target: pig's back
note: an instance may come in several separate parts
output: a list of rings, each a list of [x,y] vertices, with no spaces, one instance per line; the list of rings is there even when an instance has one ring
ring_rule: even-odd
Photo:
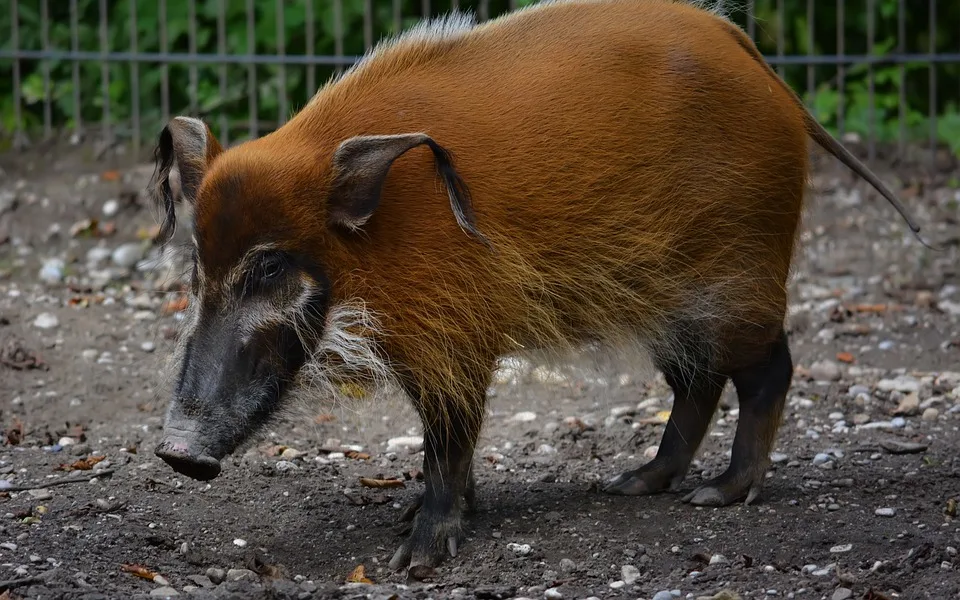
[[[649,314],[676,309],[683,295],[744,284],[776,311],[782,301],[755,286],[781,288],[789,267],[806,169],[806,143],[802,115],[785,90],[742,49],[728,22],[681,3],[658,0],[559,1],[469,30],[419,34],[379,52],[338,82],[321,91],[299,118],[318,139],[336,143],[353,135],[426,132],[453,154],[456,167],[470,189],[478,226],[501,250],[483,260],[484,249],[457,229],[428,151],[406,153],[392,167],[378,212],[365,226],[371,241],[369,261],[385,269],[418,269],[464,273],[464,294],[487,285],[489,311],[500,305],[529,306],[508,293],[536,281],[530,297],[548,297],[566,329],[591,329],[591,314],[603,310],[634,310],[634,322]],[[755,302],[743,310],[758,310]]]
[[[425,131],[454,154],[458,169],[471,190],[480,228],[526,227],[532,219],[579,219],[576,226],[588,225],[591,212],[606,213],[617,203],[627,203],[636,225],[655,226],[642,216],[669,209],[672,200],[708,204],[726,191],[754,187],[756,182],[795,178],[804,141],[802,118],[785,93],[738,45],[723,20],[680,3],[656,0],[559,1],[459,33],[423,34],[379,53],[315,99],[316,119],[326,139],[342,139],[356,134]],[[402,157],[391,172],[384,198],[424,184],[422,174],[403,166],[424,165],[423,155]],[[768,200],[746,196],[739,201],[743,211]]]

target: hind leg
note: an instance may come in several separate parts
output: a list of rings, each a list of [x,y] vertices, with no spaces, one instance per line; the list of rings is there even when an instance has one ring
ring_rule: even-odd
[[[609,481],[602,490],[608,493],[623,495],[646,495],[668,490],[676,490],[682,482],[699,445],[709,426],[727,380],[726,376],[708,372],[708,367],[694,368],[692,376],[684,376],[683,370],[675,365],[667,365],[663,370],[666,379],[674,393],[674,404],[655,458],[639,468],[622,473]]]
[[[718,477],[709,481],[686,496],[683,500],[695,505],[710,506],[724,506],[746,497],[745,503],[750,504],[758,497],[769,462],[769,454],[773,446],[780,423],[786,396],[793,375],[793,365],[785,332],[781,332],[762,358],[750,366],[734,371],[732,378],[739,398],[740,416],[728,469]]]

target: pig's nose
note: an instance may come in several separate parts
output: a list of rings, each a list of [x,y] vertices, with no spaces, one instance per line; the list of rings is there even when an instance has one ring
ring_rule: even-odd
[[[214,479],[220,472],[221,468],[220,463],[216,458],[200,453],[192,452],[187,442],[175,437],[166,437],[157,446],[154,453],[177,472],[197,480],[206,481]]]

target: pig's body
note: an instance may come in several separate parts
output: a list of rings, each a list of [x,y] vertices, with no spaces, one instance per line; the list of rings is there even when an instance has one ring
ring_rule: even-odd
[[[333,391],[339,382],[395,383],[408,393],[424,420],[426,490],[410,537],[392,564],[436,564],[445,550],[455,555],[462,510],[473,501],[472,450],[482,423],[485,394],[497,357],[529,348],[560,352],[587,343],[645,345],[675,391],[674,409],[656,460],[612,480],[607,491],[628,494],[656,493],[680,484],[728,379],[736,385],[742,408],[729,471],[686,496],[694,504],[720,505],[757,496],[793,369],[783,330],[785,289],[805,191],[808,134],[856,168],[760,59],[749,40],[726,20],[688,5],[664,0],[602,0],[549,3],[472,29],[460,18],[425,28],[380,48],[347,75],[323,88],[294,119],[268,136],[223,152],[206,127],[188,118],[172,123],[161,140],[161,178],[177,160],[186,197],[196,203],[198,266],[194,279],[196,315],[184,336],[184,366],[159,454],[183,472],[215,477],[214,463],[257,429],[295,384]],[[261,276],[276,265],[258,266],[260,253],[285,252],[284,279]],[[249,383],[236,383],[235,370],[252,373]],[[262,278],[246,292],[251,268]]]

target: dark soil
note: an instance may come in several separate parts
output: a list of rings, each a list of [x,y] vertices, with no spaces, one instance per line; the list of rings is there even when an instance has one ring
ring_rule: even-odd
[[[458,558],[443,563],[432,582],[410,582],[385,567],[398,543],[396,516],[423,485],[415,478],[422,456],[416,447],[387,452],[388,439],[421,434],[413,412],[399,399],[339,408],[305,407],[240,456],[225,460],[223,475],[208,484],[179,477],[153,455],[166,403],[164,364],[171,352],[177,319],[160,305],[176,294],[159,290],[152,274],[140,271],[97,274],[87,253],[98,244],[113,250],[156,222],[140,194],[151,172],[150,164],[116,173],[73,150],[3,157],[0,184],[0,411],[0,580],[39,578],[11,588],[9,598],[130,598],[155,592],[162,584],[122,571],[131,563],[159,574],[180,594],[214,598],[427,597],[437,598],[652,597],[660,591],[679,590],[681,597],[710,597],[726,589],[744,598],[960,598],[960,528],[954,520],[960,485],[960,285],[958,191],[949,171],[929,175],[920,167],[877,168],[901,192],[932,240],[947,246],[935,253],[916,243],[892,209],[865,185],[824,158],[817,173],[791,289],[790,342],[798,368],[761,502],[716,509],[694,508],[679,501],[702,480],[725,469],[737,421],[736,399],[730,390],[681,492],[650,497],[612,497],[598,492],[598,483],[645,460],[664,428],[654,417],[671,406],[664,381],[628,362],[588,368],[574,361],[562,370],[505,368],[492,392],[487,424],[476,458],[480,511],[470,518]],[[71,225],[87,217],[115,223],[115,232],[102,238],[71,234]],[[63,280],[46,283],[37,277],[44,260],[64,258]],[[201,577],[210,569],[253,569],[231,575],[242,580],[216,585]],[[373,489],[360,486],[359,477],[403,479],[404,488]],[[3,487],[44,484],[77,476],[79,481],[32,491],[3,492]],[[90,471],[67,472],[57,468],[89,457],[104,457]],[[343,584],[359,564],[375,585]],[[56,316],[59,325],[43,330],[35,322],[41,312]],[[101,207],[117,198],[120,212],[106,219]],[[103,468],[113,473],[87,480]]]

